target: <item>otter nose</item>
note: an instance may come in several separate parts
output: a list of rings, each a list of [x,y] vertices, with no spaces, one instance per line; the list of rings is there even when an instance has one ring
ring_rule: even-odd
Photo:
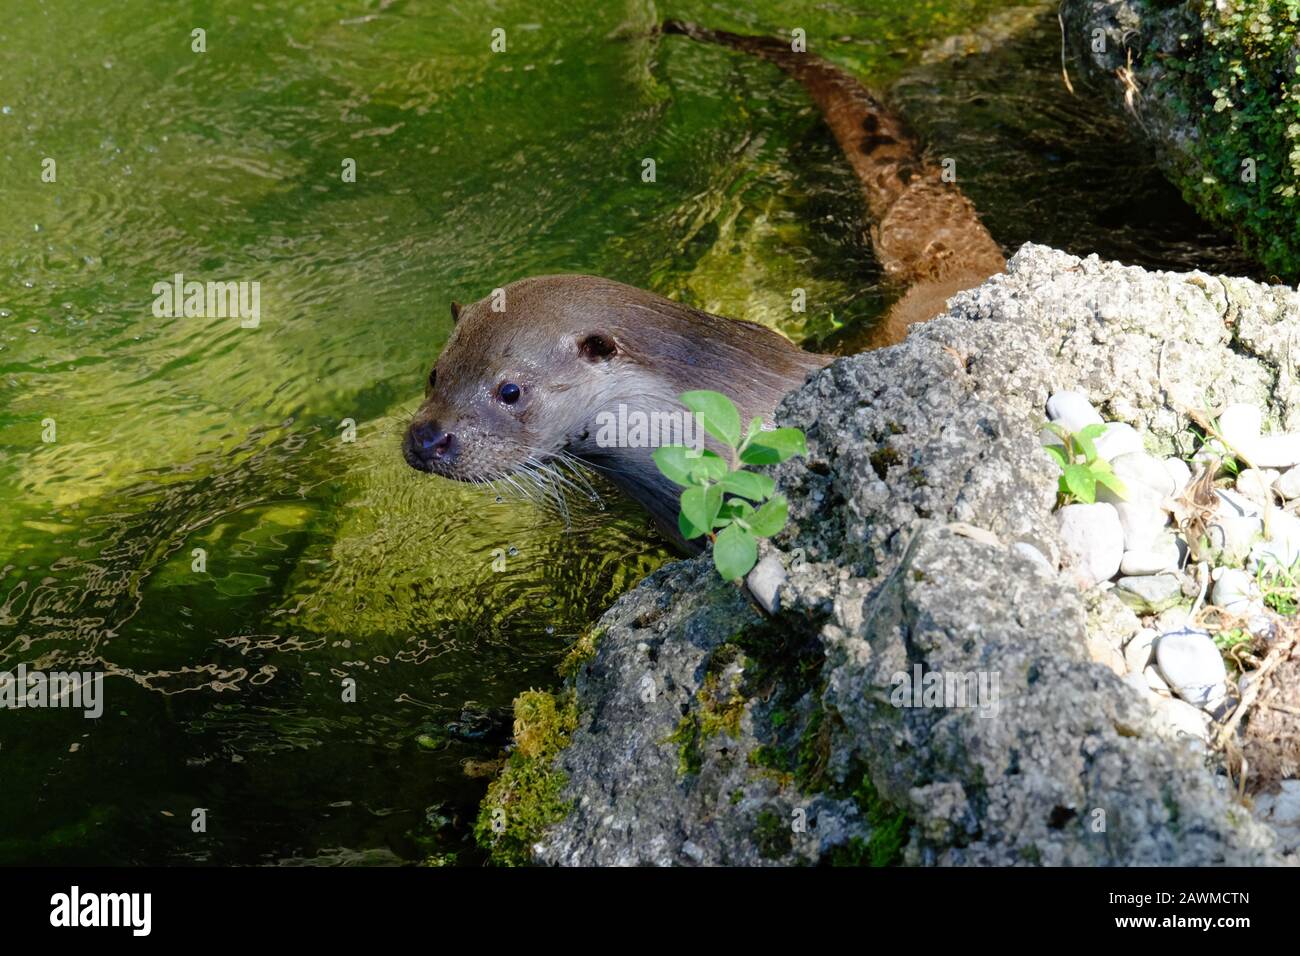
[[[454,434],[441,430],[436,422],[424,421],[413,424],[408,431],[406,445],[406,457],[409,464],[420,470],[430,471],[437,464],[445,465],[454,457],[456,450],[456,440]]]

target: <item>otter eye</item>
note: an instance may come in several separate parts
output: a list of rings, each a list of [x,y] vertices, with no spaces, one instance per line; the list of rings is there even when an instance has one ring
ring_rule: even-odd
[[[498,394],[501,401],[506,404],[513,404],[518,401],[521,394],[521,389],[517,384],[510,382],[506,382],[501,385],[498,390]]]

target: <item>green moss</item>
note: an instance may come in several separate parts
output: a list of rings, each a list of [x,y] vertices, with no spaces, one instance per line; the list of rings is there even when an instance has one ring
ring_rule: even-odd
[[[1300,36],[1300,0],[1239,0],[1227,4],[1209,0],[1190,0],[1186,10],[1203,25],[1200,35],[1188,34],[1177,57],[1149,51],[1141,66],[1152,66],[1152,57],[1168,72],[1159,89],[1146,92],[1166,98],[1176,112],[1197,128],[1199,136],[1183,145],[1174,175],[1184,195],[1205,217],[1233,229],[1244,247],[1282,277],[1292,279],[1300,274],[1300,60],[1296,51]],[[1159,5],[1150,3],[1150,17],[1159,16]]]
[[[556,755],[566,746],[577,723],[576,697],[571,691],[559,696],[531,689],[514,700],[514,747],[500,775],[494,780],[481,804],[474,830],[475,839],[489,854],[492,861],[504,865],[525,865],[531,861],[531,847],[541,836],[544,830],[567,815],[571,805],[561,798],[568,776],[553,766]]]
[[[702,742],[720,734],[738,737],[746,702],[736,679],[724,687],[722,670],[740,655],[739,649],[732,645],[724,645],[714,654],[696,697],[697,705],[681,718],[673,734],[664,742],[676,745],[679,753],[678,775],[685,776],[698,773],[703,763]]]
[[[767,859],[778,859],[789,854],[793,846],[793,833],[790,821],[784,819],[776,812],[768,808],[759,813],[752,835],[754,842],[761,856]]]
[[[594,626],[582,634],[576,642],[569,648],[557,669],[560,676],[567,680],[573,678],[583,666],[594,659],[599,641],[604,636],[604,628]]]

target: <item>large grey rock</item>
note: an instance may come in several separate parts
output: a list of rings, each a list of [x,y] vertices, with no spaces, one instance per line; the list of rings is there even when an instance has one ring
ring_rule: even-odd
[[[1215,401],[1255,401],[1273,417],[1282,417],[1296,387],[1280,370],[1297,295],[1237,280],[1154,274],[1026,245],[1001,275],[951,301],[949,313],[915,329],[902,345],[838,360],[786,399],[776,417],[808,434],[809,455],[771,469],[791,503],[791,524],[773,543],[789,557],[781,614],[768,621],[715,575],[707,556],[665,567],[645,580],[604,615],[598,654],[573,680],[580,716],[571,744],[557,759],[573,809],[535,845],[537,860],[552,863],[716,864],[826,862],[851,847],[888,846],[893,826],[906,837],[902,859],[913,864],[1255,864],[1277,862],[1272,833],[1233,807],[1201,753],[1190,752],[1143,695],[1089,656],[1090,623],[1108,630],[1116,615],[1089,613],[1083,593],[1009,545],[1027,541],[1055,562],[1062,551],[1052,514],[1057,475],[1036,434],[1049,394],[1080,390],[1102,408],[1118,398],[1154,452],[1188,456],[1194,448],[1178,408],[1202,407],[1206,368],[1215,369]],[[922,706],[906,691],[916,675],[969,676],[976,706]],[[736,699],[718,700],[718,673],[742,676]],[[969,525],[995,536],[974,541]]]

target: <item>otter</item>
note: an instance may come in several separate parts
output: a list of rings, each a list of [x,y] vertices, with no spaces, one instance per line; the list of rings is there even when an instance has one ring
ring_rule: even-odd
[[[409,424],[402,449],[407,462],[418,470],[465,481],[513,480],[518,474],[534,480],[563,481],[556,464],[583,463],[602,473],[649,512],[663,535],[681,552],[696,553],[702,544],[684,541],[677,526],[679,488],[661,474],[652,459],[653,447],[624,447],[597,440],[600,416],[683,414],[680,393],[705,389],[726,392],[746,419],[757,417],[770,424],[778,401],[834,358],[804,351],[764,325],[716,316],[616,281],[585,275],[552,275],[522,279],[469,306],[452,305],[453,332],[428,379],[425,398]],[[725,45],[768,59],[801,83],[818,106],[860,182],[873,225],[869,234],[878,259],[900,296],[865,344],[868,348],[900,340],[909,324],[939,315],[949,297],[1005,269],[1003,254],[960,189],[942,175],[900,117],[850,75],[817,56],[794,52],[782,41],[711,30],[667,20],[662,32]]]
[[[679,394],[700,388],[723,391],[735,402],[745,421],[757,416],[770,423],[778,401],[834,357],[806,352],[766,326],[712,315],[629,285],[589,275],[552,275],[521,279],[473,305],[452,305],[453,332],[428,378],[425,397],[407,429],[402,450],[407,463],[418,470],[465,481],[504,479],[513,473],[539,473],[548,463],[576,460],[603,474],[650,513],[659,529],[677,549],[690,553],[702,545],[684,541],[677,526],[679,488],[662,475],[652,460],[653,447],[617,447],[601,441],[597,426],[602,414],[646,416],[685,412]],[[721,451],[709,438],[705,446]]]

